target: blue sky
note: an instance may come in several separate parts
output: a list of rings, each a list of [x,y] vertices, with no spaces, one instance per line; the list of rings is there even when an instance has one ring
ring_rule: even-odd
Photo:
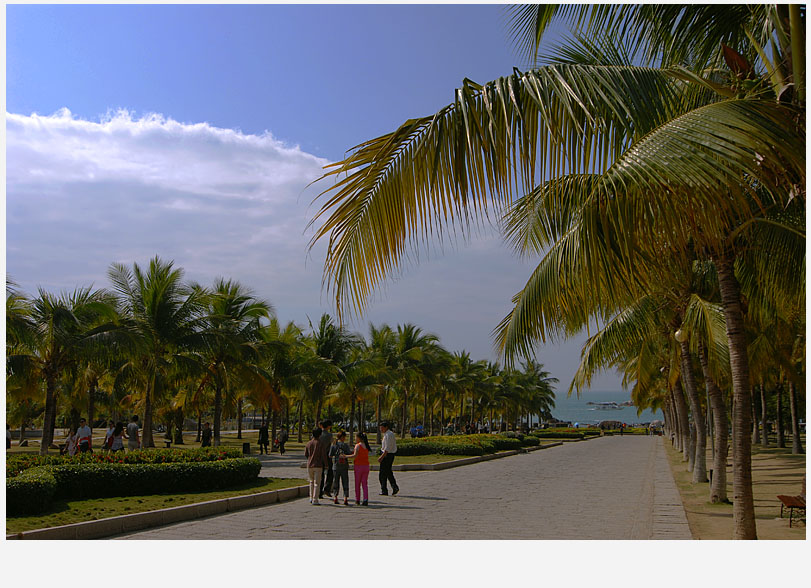
[[[7,72],[7,273],[31,294],[39,285],[51,291],[89,284],[107,286],[106,271],[111,262],[144,263],[156,253],[186,269],[187,277],[209,285],[219,275],[240,280],[274,305],[280,318],[303,323],[333,309],[321,291],[322,245],[307,255],[305,227],[314,210],[309,205],[318,190],[306,185],[320,175],[323,164],[340,159],[351,146],[392,130],[408,118],[432,113],[448,103],[465,77],[484,83],[524,65],[510,47],[505,10],[500,5],[308,6],[15,5],[6,7]],[[451,350],[467,349],[474,358],[495,359],[490,332],[509,310],[509,301],[530,274],[531,264],[515,259],[496,237],[488,236],[413,266],[386,286],[365,318],[348,326],[365,334],[368,324],[411,322],[434,334]],[[577,363],[583,336],[561,345],[540,348],[537,355],[566,390]],[[619,390],[619,378],[610,374],[595,381],[595,390]]]

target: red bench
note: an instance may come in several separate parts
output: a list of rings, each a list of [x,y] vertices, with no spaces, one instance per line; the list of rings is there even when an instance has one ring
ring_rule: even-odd
[[[780,515],[782,519],[785,508],[789,510],[789,525],[790,529],[795,518],[795,510],[797,513],[797,520],[805,521],[806,501],[806,481],[804,476],[802,487],[802,493],[796,496],[778,495],[777,497],[781,502],[781,511]]]

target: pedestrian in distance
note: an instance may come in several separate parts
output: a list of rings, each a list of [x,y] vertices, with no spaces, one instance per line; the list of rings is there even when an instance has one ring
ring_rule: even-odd
[[[124,450],[124,445],[123,441],[125,437],[124,428],[124,423],[119,421],[115,425],[115,426],[111,435],[110,452],[113,453]]]
[[[285,451],[285,443],[289,440],[289,436],[288,432],[286,428],[282,428],[282,429],[279,435],[279,451],[280,455],[284,455]]]
[[[263,453],[268,454],[269,437],[269,433],[267,424],[263,423],[259,429],[258,443],[261,455]]]
[[[78,443],[78,449],[80,453],[85,453],[92,452],[92,430],[88,425],[86,419],[81,418],[79,422],[79,428],[77,429]]]
[[[371,451],[366,434],[359,431],[358,436],[358,441],[354,448],[354,452],[346,458],[354,460],[354,476],[356,505],[368,506],[368,478],[370,470],[369,455]],[[363,499],[361,503],[361,489],[363,492]]]
[[[397,450],[395,434],[391,429],[391,424],[387,421],[382,421],[379,426],[380,430],[383,435],[382,444],[382,453],[378,459],[380,464],[379,479],[381,490],[380,495],[388,495],[387,481],[392,485],[392,495],[395,495],[400,491],[392,471],[392,467]]]
[[[105,436],[104,441],[102,447],[102,451],[106,452],[110,450],[112,445],[112,441],[113,433],[115,429],[115,423],[110,419],[108,419],[107,424],[107,428],[105,432]]]
[[[312,432],[312,438],[305,446],[305,451],[304,455],[307,460],[307,469],[309,489],[310,503],[314,505],[319,505],[320,489],[323,468],[327,467],[326,456],[319,438],[323,435],[323,431],[320,427],[315,427]]]
[[[126,430],[126,436],[128,440],[128,451],[133,451],[140,448],[139,430],[139,426],[138,422],[139,418],[137,415],[133,415],[131,418]]]
[[[352,451],[346,441],[346,431],[340,431],[336,436],[335,443],[330,447],[329,456],[332,462],[333,474],[333,491],[335,504],[339,503],[339,497],[340,484],[343,483],[344,495],[344,505],[348,505],[349,491],[349,465],[347,457]]]
[[[209,422],[205,422],[203,426],[201,437],[201,447],[211,447],[212,435],[212,431]]]
[[[11,447],[11,442],[12,438],[10,429],[10,425],[7,423],[6,444],[6,448],[8,451]]]
[[[324,495],[331,497],[331,491],[333,480],[333,474],[332,470],[328,465],[328,454],[334,437],[330,431],[332,424],[330,420],[323,420],[321,424],[322,433],[319,439],[323,451],[325,464],[327,464],[322,472],[322,476],[320,490],[319,498],[323,498]]]
[[[74,456],[77,452],[78,442],[78,437],[75,428],[70,428],[66,437],[66,442],[65,446],[61,449],[60,454],[66,454],[70,456]]]

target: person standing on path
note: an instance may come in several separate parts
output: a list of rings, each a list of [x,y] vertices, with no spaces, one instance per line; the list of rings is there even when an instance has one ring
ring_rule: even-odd
[[[212,436],[212,432],[209,421],[203,424],[203,429],[201,435],[201,447],[211,447]]]
[[[323,468],[327,466],[325,453],[319,439],[323,433],[321,428],[317,427],[313,430],[311,439],[305,446],[305,450],[304,455],[307,460],[307,468],[310,500],[310,504],[319,505],[320,484]]]
[[[82,418],[79,421],[79,427],[77,431],[78,441],[78,448],[80,453],[85,453],[92,452],[92,430],[87,424],[86,419]]]
[[[110,452],[114,453],[118,451],[123,451],[124,449],[123,441],[124,437],[124,426],[123,422],[117,422],[111,436]]]
[[[139,448],[140,447],[139,434],[138,416],[134,414],[131,418],[131,422],[127,426],[128,449],[130,452]]]
[[[359,431],[358,436],[358,441],[352,454],[347,456],[347,459],[354,459],[354,477],[355,487],[356,505],[368,506],[368,478],[370,470],[369,457],[371,451],[366,434]],[[361,488],[363,491],[363,500],[361,504]]]
[[[333,440],[333,436],[330,431],[332,424],[330,420],[323,420],[321,424],[322,433],[319,439],[322,447],[326,471],[322,470],[322,475],[319,498],[323,498],[325,494],[329,497],[331,497],[330,491],[332,487],[333,479],[333,474],[332,470],[329,466],[328,455]]]
[[[391,430],[389,421],[385,421],[380,424],[380,430],[383,434],[382,445],[382,455],[377,459],[380,464],[379,478],[381,489],[380,495],[388,495],[387,481],[391,483],[392,489],[392,495],[396,495],[399,491],[392,469],[393,464],[397,449],[395,435]]]
[[[287,429],[283,428],[279,435],[279,451],[280,455],[285,455],[285,443],[289,440],[289,435]]]
[[[345,431],[340,431],[336,436],[336,440],[330,448],[329,456],[332,460],[333,476],[333,485],[334,503],[338,505],[339,499],[340,482],[343,484],[344,492],[344,505],[348,505],[349,489],[349,464],[346,456],[350,454],[351,450],[345,441],[346,437]]]
[[[268,424],[264,423],[259,427],[258,443],[261,455],[263,453],[268,454],[269,437]]]
[[[107,422],[107,427],[104,440],[102,447],[102,451],[109,451],[111,447],[112,443],[112,438],[115,427],[115,423],[109,418]]]

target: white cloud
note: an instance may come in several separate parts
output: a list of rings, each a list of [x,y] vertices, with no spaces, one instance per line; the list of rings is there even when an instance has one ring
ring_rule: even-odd
[[[303,325],[326,311],[334,315],[328,295],[322,297],[321,275],[325,246],[321,242],[309,256],[307,248],[309,236],[304,234],[314,195],[325,186],[306,187],[322,174],[326,161],[277,141],[270,133],[251,135],[202,123],[186,124],[155,115],[136,118],[124,110],[109,114],[94,122],[77,119],[65,108],[51,116],[7,114],[7,273],[31,294],[40,285],[51,292],[83,285],[108,286],[106,272],[111,262],[144,263],[157,254],[185,269],[187,278],[208,285],[218,276],[237,279],[274,305],[283,321],[294,320]],[[510,299],[530,275],[531,264],[517,260],[487,230],[467,243],[419,256],[421,266],[408,265],[404,275],[387,284],[364,318],[353,321],[349,327],[366,334],[368,322],[396,324],[410,322],[438,335],[449,350],[467,349],[474,358],[493,358],[491,331],[509,310]],[[564,390],[578,362],[580,341],[543,349],[540,358],[560,380]],[[617,388],[615,378],[602,387]]]

